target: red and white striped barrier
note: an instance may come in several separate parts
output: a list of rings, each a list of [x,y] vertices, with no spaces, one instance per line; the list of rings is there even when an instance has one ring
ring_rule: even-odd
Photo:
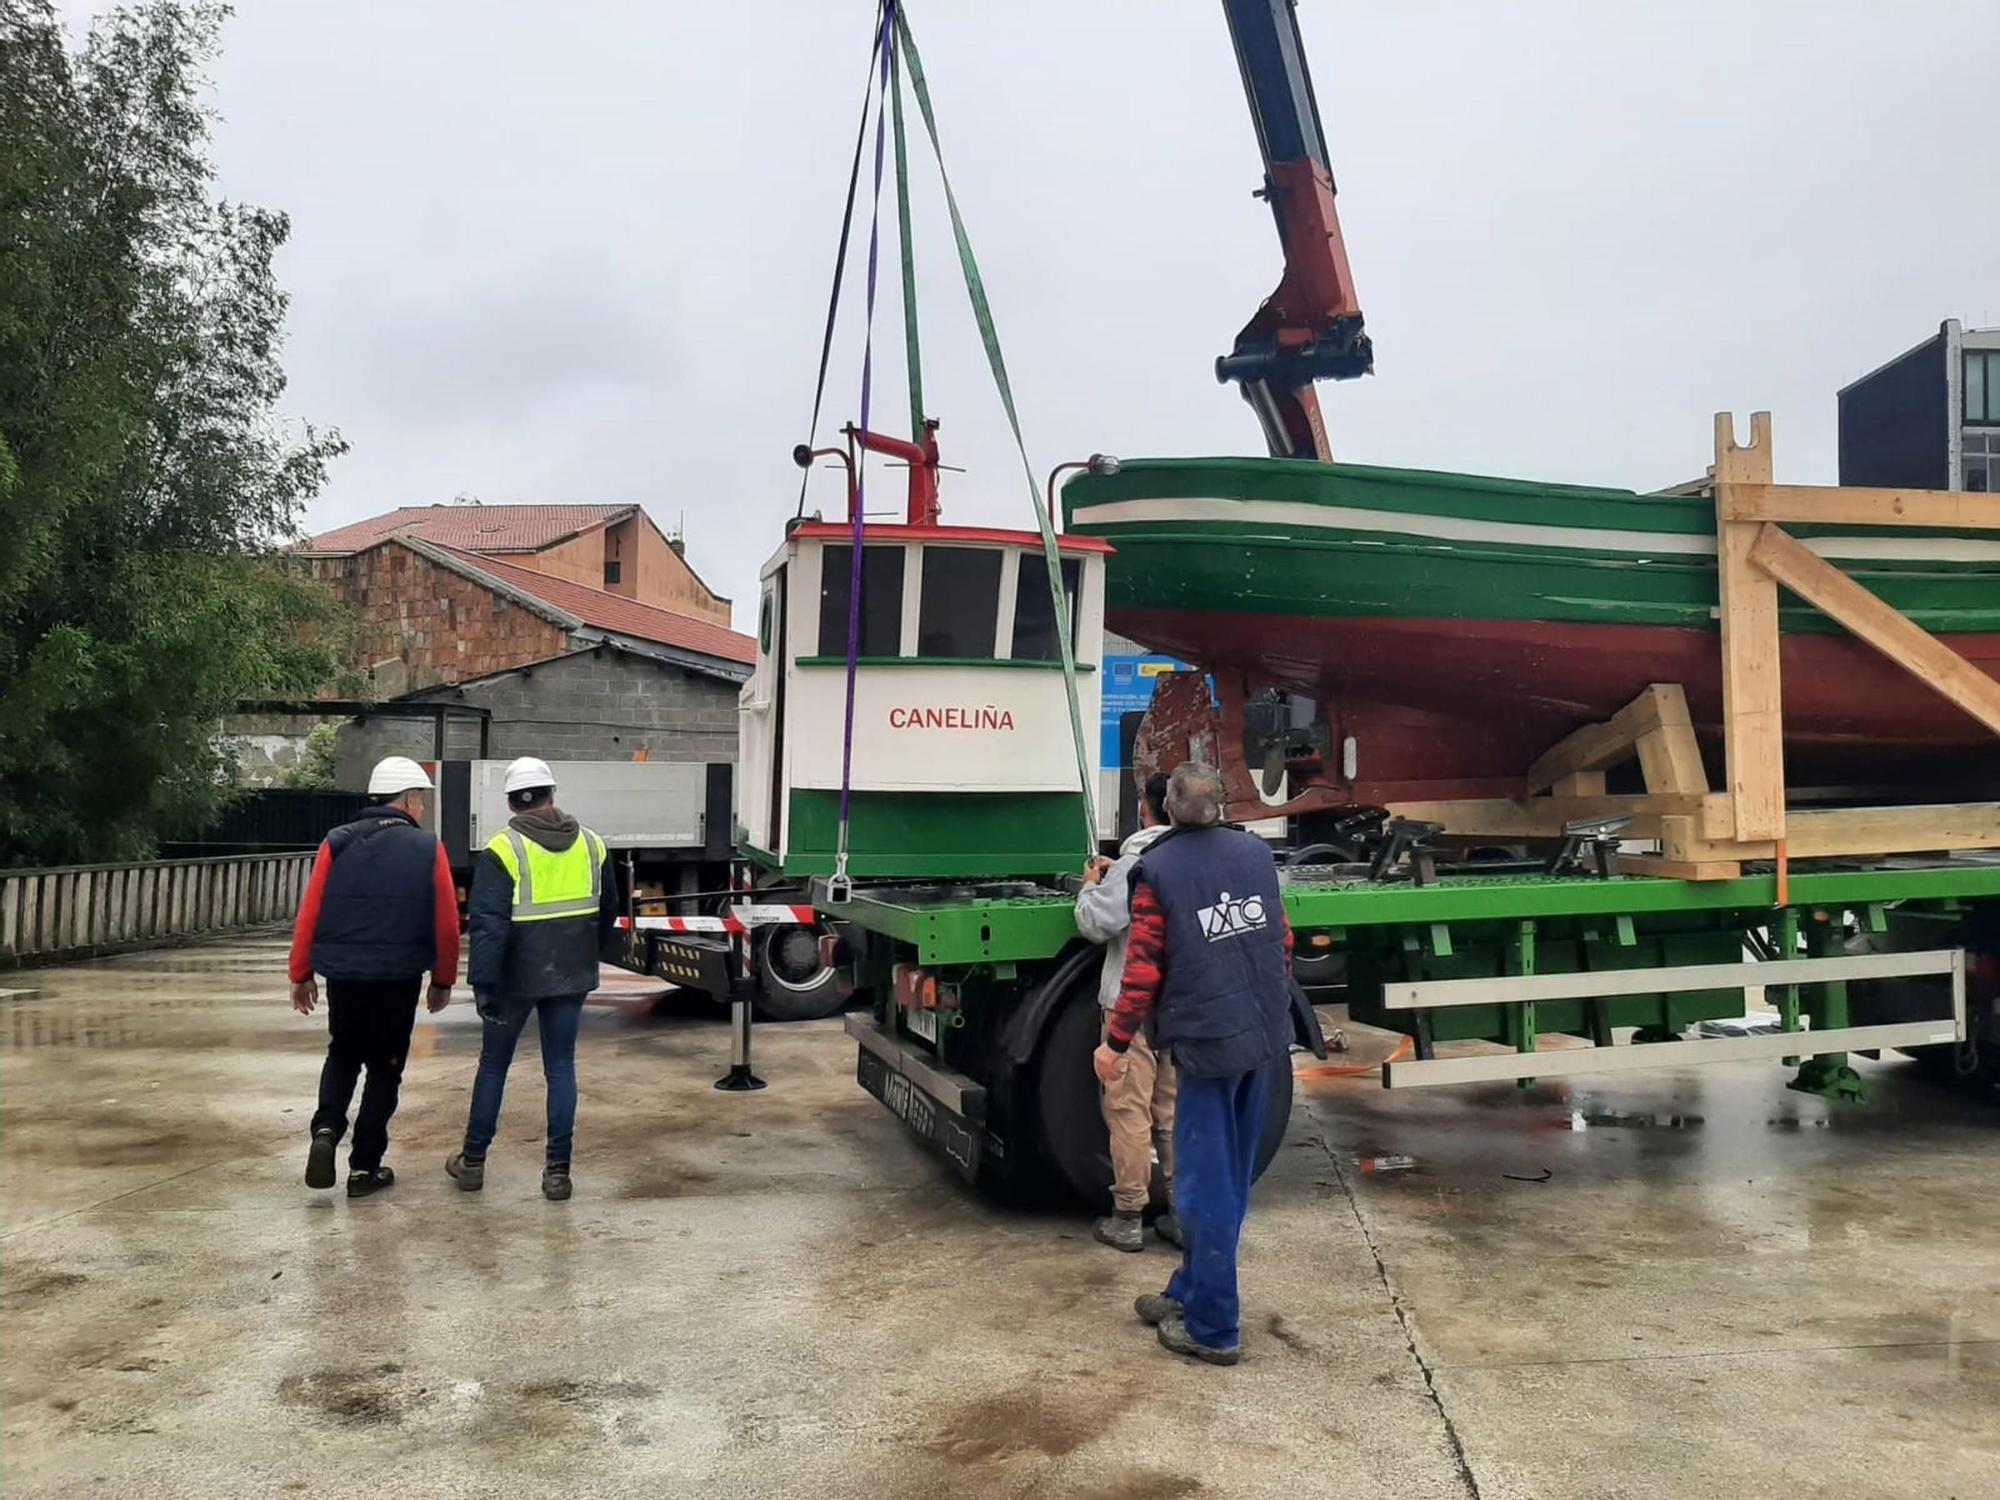
[[[817,920],[814,908],[808,905],[742,904],[731,908],[722,916],[645,916],[618,919],[619,928],[687,933],[740,935],[755,927],[769,925],[811,925]]]

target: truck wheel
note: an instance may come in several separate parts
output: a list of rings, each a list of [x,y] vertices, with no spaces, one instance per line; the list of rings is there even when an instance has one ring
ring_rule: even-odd
[[[839,969],[820,962],[817,930],[803,925],[787,925],[760,930],[753,943],[760,989],[759,1012],[766,1019],[776,1021],[820,1019],[839,1013],[851,995],[851,987]]]
[[[1094,983],[1076,988],[1044,1034],[1037,1073],[1037,1114],[1042,1153],[1063,1186],[1083,1203],[1100,1208],[1108,1204],[1112,1179],[1107,1132],[1101,1112],[1099,1087],[1090,1059],[1099,1041],[1102,1018]],[[1288,1066],[1270,1093],[1264,1129],[1255,1160],[1255,1175],[1261,1176],[1280,1148],[1291,1111],[1293,1080]],[[1153,1185],[1153,1208],[1165,1208],[1164,1186],[1156,1170]]]

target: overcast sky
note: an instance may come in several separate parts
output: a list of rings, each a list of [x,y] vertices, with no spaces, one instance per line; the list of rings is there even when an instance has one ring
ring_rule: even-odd
[[[292,215],[279,275],[291,295],[288,411],[342,430],[353,446],[307,519],[314,531],[410,502],[638,502],[671,532],[684,516],[689,558],[746,622],[757,574],[797,496],[789,449],[805,432],[873,0],[499,2],[495,0],[241,0],[215,74],[221,191]],[[1299,6],[1378,374],[1320,390],[1339,458],[1650,488],[1695,476],[1708,460],[1710,412],[1772,408],[1780,478],[1832,482],[1836,389],[1955,317],[2000,322],[2000,192],[1994,191],[2000,11],[1993,3],[1363,3],[1302,0]],[[950,167],[990,289],[1037,471],[1097,449],[1130,455],[1262,452],[1252,414],[1210,370],[1281,270],[1255,145],[1220,8],[1213,0],[911,0]],[[916,205],[926,389],[948,461],[947,520],[1027,526],[1030,508],[964,301],[933,169],[921,162]],[[890,206],[885,194],[885,280],[876,333],[879,425],[906,420]],[[859,402],[859,275],[851,276],[823,425],[850,420]],[[825,476],[807,504],[838,512],[838,482]]]

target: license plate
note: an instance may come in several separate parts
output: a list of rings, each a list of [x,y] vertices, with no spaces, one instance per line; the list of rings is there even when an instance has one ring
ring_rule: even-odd
[[[858,1050],[857,1080],[919,1137],[941,1153],[968,1181],[977,1179],[982,1134],[901,1073],[894,1071],[868,1048]]]
[[[937,1011],[922,1007],[909,1007],[904,1010],[906,1026],[910,1033],[935,1045],[938,1039]]]

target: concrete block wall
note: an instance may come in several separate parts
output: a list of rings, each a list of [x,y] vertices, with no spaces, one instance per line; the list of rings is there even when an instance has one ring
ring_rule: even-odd
[[[489,756],[498,760],[531,754],[547,759],[631,760],[643,749],[649,759],[683,762],[735,761],[737,752],[737,685],[667,663],[608,647],[584,651],[480,681],[416,694],[417,700],[483,707],[491,711]],[[345,727],[340,733],[340,785],[360,786],[375,759],[392,753],[428,760],[433,750],[432,727],[426,722],[380,718]],[[447,757],[468,758],[476,754],[476,726],[469,719],[449,726]]]

